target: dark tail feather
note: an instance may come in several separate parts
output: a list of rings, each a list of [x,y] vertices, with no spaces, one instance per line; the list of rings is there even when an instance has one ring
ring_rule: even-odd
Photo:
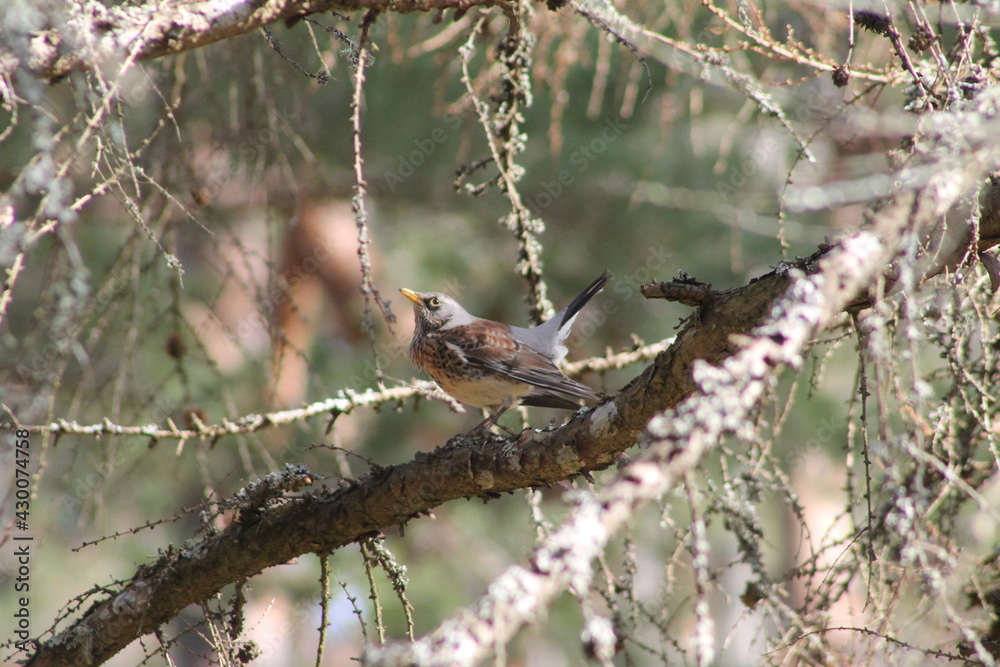
[[[581,383],[566,377],[562,376],[560,380],[547,385],[536,385],[530,394],[522,399],[521,403],[526,406],[558,408],[563,409],[576,409],[580,407],[579,400],[592,401],[598,398],[591,388]]]
[[[528,397],[522,400],[521,404],[525,406],[550,408],[572,410],[576,410],[580,408],[581,404],[559,396],[550,394],[542,396]]]
[[[560,329],[582,309],[586,303],[598,293],[607,283],[612,277],[611,271],[606,271],[589,286],[579,295],[573,300],[567,308],[560,324]]]

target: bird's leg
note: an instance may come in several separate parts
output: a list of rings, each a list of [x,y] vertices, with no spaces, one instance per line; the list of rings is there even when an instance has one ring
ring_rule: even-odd
[[[470,436],[472,435],[488,429],[495,424],[500,417],[511,407],[512,403],[505,401],[483,421],[467,433],[466,436]]]
[[[501,415],[506,411],[508,406],[503,406],[503,405],[495,411],[470,431],[469,431],[468,435],[489,429],[493,425],[494,425]]]

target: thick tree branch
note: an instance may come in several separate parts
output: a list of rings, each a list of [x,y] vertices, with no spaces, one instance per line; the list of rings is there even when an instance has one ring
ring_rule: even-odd
[[[742,296],[761,296],[780,281],[797,277],[781,297],[764,299],[771,317],[741,349],[717,366],[694,364],[690,378],[691,396],[678,407],[650,420],[643,438],[650,447],[599,493],[584,496],[564,524],[536,549],[528,566],[513,566],[494,581],[486,595],[471,610],[463,610],[420,641],[368,648],[363,659],[367,665],[473,665],[507,642],[522,628],[544,614],[555,598],[568,590],[581,597],[589,590],[593,563],[619,529],[628,524],[639,507],[662,496],[696,468],[726,433],[739,435],[782,366],[799,366],[809,340],[839,313],[849,309],[885,275],[885,267],[894,264],[893,271],[933,274],[948,266],[958,266],[995,244],[996,229],[990,215],[974,215],[979,178],[997,158],[996,150],[987,147],[970,156],[968,164],[935,169],[919,189],[911,189],[879,204],[865,228],[799,264],[807,275],[783,268],[738,290]],[[731,304],[732,293],[700,292],[701,317],[630,388],[648,379],[647,389],[651,389],[661,363],[686,344],[692,331],[698,339],[708,338],[717,322],[705,321],[704,316]],[[603,636],[605,653],[612,652],[616,639],[608,622],[590,637]],[[914,155],[918,162],[948,154],[948,147],[936,146],[926,155]],[[970,233],[965,221],[979,219],[979,233]],[[699,662],[712,662],[713,656],[699,653]],[[934,139],[933,126],[923,139]],[[918,253],[907,252],[916,240]],[[991,197],[979,197],[982,207]]]
[[[26,429],[34,433],[48,433],[60,436],[69,434],[97,437],[105,435],[148,437],[152,445],[161,440],[200,440],[215,441],[228,436],[252,433],[326,415],[331,420],[360,408],[375,408],[388,403],[401,403],[424,396],[445,402],[460,412],[464,408],[432,382],[415,380],[412,385],[378,390],[341,390],[335,396],[298,408],[258,414],[247,414],[234,420],[224,419],[218,424],[204,424],[194,413],[185,414],[188,423],[182,428],[169,418],[165,425],[157,424],[128,425],[117,424],[107,419],[98,423],[86,424],[60,419],[47,424],[24,424],[0,402],[0,409],[5,409],[12,419],[0,423],[0,432],[13,432],[19,429]],[[590,372],[605,372],[652,360],[658,354],[667,348],[669,341],[662,341],[624,351],[564,364],[561,370],[571,378]]]
[[[798,365],[812,333],[841,309],[853,291],[861,287],[893,249],[870,232],[863,232],[837,248],[824,262],[823,270],[795,285],[775,307],[776,316],[745,349],[724,362],[721,368],[695,370],[695,380],[701,387],[673,413],[651,421],[649,431],[650,448],[599,493],[583,497],[567,521],[536,550],[527,566],[514,565],[492,583],[487,593],[471,612],[464,611],[443,623],[436,631],[417,642],[368,648],[363,661],[366,665],[394,666],[415,664],[429,666],[476,665],[497,646],[507,643],[523,627],[542,615],[555,598],[568,590],[581,597],[589,589],[592,572],[591,565],[640,507],[662,496],[699,465],[723,435],[743,423],[770,386],[780,365]],[[849,275],[849,279],[829,295],[823,286]]]
[[[153,564],[141,568],[119,594],[94,605],[81,619],[40,646],[30,665],[100,664],[136,638],[166,622],[187,605],[209,598],[227,585],[306,553],[332,551],[389,526],[403,523],[447,501],[462,498],[489,498],[519,489],[551,484],[609,466],[638,439],[653,415],[678,405],[698,388],[691,369],[699,359],[715,366],[740,350],[731,336],[752,333],[792,284],[787,269],[767,275],[703,308],[678,336],[676,342],[616,396],[557,429],[543,432],[526,430],[514,444],[496,437],[474,442],[457,440],[428,454],[419,454],[409,463],[377,469],[361,479],[336,490],[322,489],[270,509],[246,513],[230,528],[182,551],[170,551]],[[830,283],[829,288],[840,304],[867,282]],[[808,275],[820,272],[828,257],[815,257],[800,261],[797,266]],[[866,277],[871,270],[859,263],[858,276]],[[901,202],[893,210],[908,208]]]
[[[589,589],[593,563],[617,532],[627,524],[641,506],[664,495],[693,470],[726,434],[739,433],[783,366],[799,367],[805,348],[814,335],[850,305],[855,295],[864,290],[896,255],[907,231],[919,232],[936,223],[938,207],[956,204],[955,194],[967,190],[977,176],[971,169],[940,172],[925,192],[904,194],[882,211],[873,225],[842,241],[819,257],[810,277],[790,271],[782,274],[790,283],[787,292],[769,304],[770,320],[755,333],[755,337],[718,367],[696,364],[691,380],[696,386],[691,396],[677,408],[651,420],[644,437],[651,446],[599,493],[585,495],[565,523],[537,548],[527,566],[514,565],[492,583],[487,593],[472,610],[463,610],[420,641],[368,648],[362,662],[375,666],[420,665],[424,667],[474,665],[511,640],[518,631],[544,614],[556,597],[568,591],[582,597]],[[613,648],[614,635],[605,639]]]
[[[984,188],[980,197],[979,224],[977,228],[967,224],[965,219],[946,221],[928,232],[921,241],[922,256],[929,258],[921,273],[922,279],[927,280],[944,272],[957,270],[978,258],[992,274],[996,258],[987,251],[1000,244],[1000,185],[991,184]],[[707,284],[686,276],[674,280],[647,284],[641,288],[645,298],[659,298],[705,308],[721,299],[727,299],[742,295],[746,287],[717,291]],[[858,293],[846,307],[847,312],[858,312],[872,306],[872,295],[867,290]],[[823,246],[805,262],[799,261],[792,264],[804,271],[817,268],[819,260],[833,250],[834,246]],[[889,265],[881,276],[888,294],[899,282],[899,266]],[[768,280],[769,274],[756,280]]]
[[[649,437],[657,444],[641,465],[619,477],[597,504],[606,516],[581,515],[577,518],[606,526],[598,541],[568,554],[580,558],[573,566],[546,559],[544,550],[537,552],[533,570],[520,569],[503,580],[543,586],[510,612],[498,604],[482,622],[493,628],[495,641],[503,641],[567,585],[636,505],[660,494],[705,453],[720,433],[731,431],[741,418],[712,407],[713,394],[755,397],[752,385],[729,382],[734,370],[707,371],[735,355],[752,370],[746,382],[763,383],[776,374],[776,365],[793,363],[805,337],[843,308],[894,258],[901,230],[908,230],[907,241],[944,237],[947,215],[974,202],[981,175],[997,160],[997,148],[990,143],[968,151],[959,166],[951,153],[920,189],[909,189],[880,207],[863,230],[817,255],[790,264],[704,305],[671,345],[614,398],[575,416],[566,426],[548,431],[525,430],[514,443],[490,436],[481,441],[456,440],[408,463],[379,469],[336,490],[323,489],[276,505],[252,508],[243,499],[241,517],[227,529],[182,550],[169,550],[156,563],[141,567],[119,593],[97,603],[68,628],[41,644],[29,665],[100,664],[136,638],[157,628],[190,604],[206,600],[226,586],[305,553],[327,553],[391,525],[403,523],[455,498],[486,498],[532,486],[546,485],[608,467],[643,434],[652,418],[700,391],[709,398],[692,401],[684,410],[687,421],[658,419],[650,425]],[[774,311],[777,322],[797,322],[796,328],[768,328],[769,343],[761,338],[745,350],[734,334],[750,335]],[[787,298],[794,268],[811,277],[808,290]],[[940,263],[923,261],[926,252],[938,253],[938,246],[923,244],[915,256],[928,271]],[[970,113],[956,122],[971,128],[979,117]],[[951,244],[955,253],[967,254],[960,244]],[[986,222],[989,216],[980,216],[980,239]],[[677,452],[686,463],[672,463]],[[681,446],[690,437],[688,453]]]
[[[22,30],[28,46],[18,47],[0,40],[0,75],[9,75],[22,66],[44,79],[58,79],[73,72],[92,69],[105,60],[148,60],[193,49],[246,33],[279,21],[286,21],[324,11],[350,12],[360,10],[390,11],[400,13],[455,9],[464,11],[476,6],[491,7],[505,4],[504,0],[236,0],[227,3],[210,0],[170,0],[118,5],[110,8],[94,0],[83,3],[67,3],[70,15],[45,17],[47,25],[25,26],[4,21],[4,27],[14,32]]]

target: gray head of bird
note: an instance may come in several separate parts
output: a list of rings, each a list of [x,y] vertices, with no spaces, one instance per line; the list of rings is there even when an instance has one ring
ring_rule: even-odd
[[[413,302],[413,306],[416,326],[421,332],[430,332],[468,324],[477,319],[470,314],[454,299],[444,294],[435,292],[420,293],[401,287],[400,292]]]

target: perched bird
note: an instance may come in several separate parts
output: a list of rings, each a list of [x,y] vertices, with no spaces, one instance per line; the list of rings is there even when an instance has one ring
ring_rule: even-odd
[[[469,433],[490,427],[508,409],[517,404],[564,409],[578,409],[580,400],[593,400],[597,398],[590,388],[565,376],[556,365],[568,354],[564,343],[579,312],[588,301],[599,292],[611,278],[610,272],[605,272],[553,318],[534,328],[521,328],[473,316],[451,297],[437,292],[420,293],[404,288],[400,292],[414,303],[415,328],[410,348],[410,357],[413,364],[426,372],[446,392],[462,403],[489,410],[491,414]]]

